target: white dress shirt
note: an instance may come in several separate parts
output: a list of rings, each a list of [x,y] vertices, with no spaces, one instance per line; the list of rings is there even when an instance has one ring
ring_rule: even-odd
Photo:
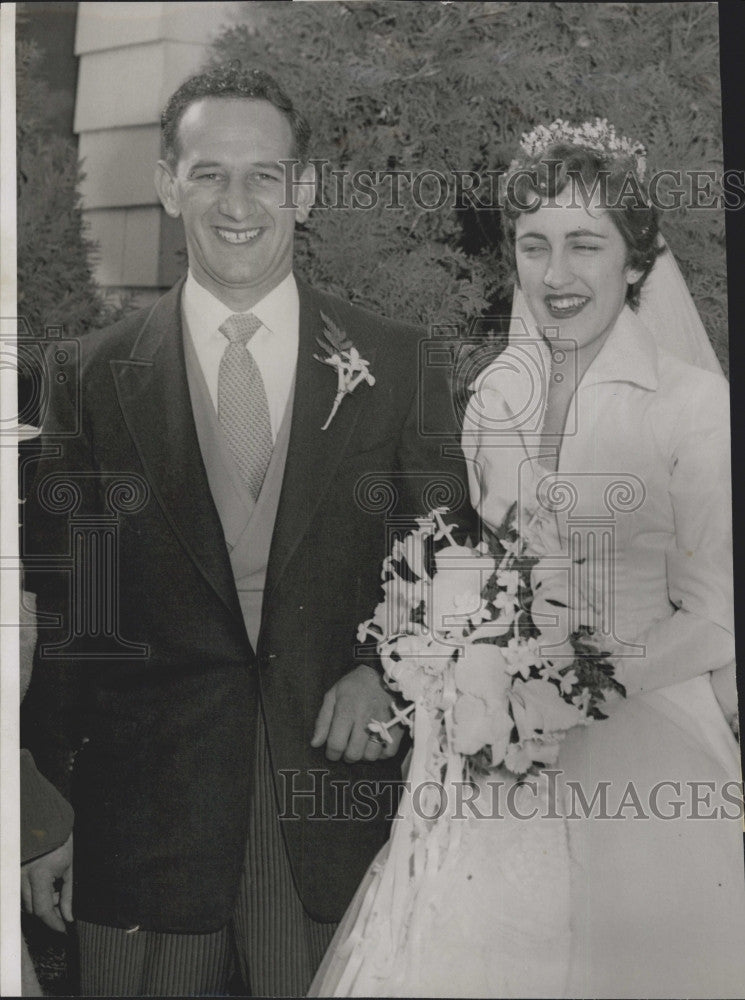
[[[295,376],[299,338],[299,298],[294,277],[291,273],[249,311],[261,321],[262,326],[252,337],[247,345],[257,364],[263,379],[268,403],[273,440],[275,441],[288,403]],[[182,306],[185,327],[191,337],[215,410],[218,404],[218,379],[220,362],[229,341],[218,329],[234,312],[200,284],[189,271],[184,287]]]

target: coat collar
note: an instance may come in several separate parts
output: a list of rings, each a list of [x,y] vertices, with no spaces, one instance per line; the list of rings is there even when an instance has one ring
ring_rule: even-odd
[[[193,417],[184,356],[180,302],[183,284],[182,280],[149,311],[128,358],[110,361],[121,408],[155,495],[179,539],[213,589],[236,616],[241,614],[220,520],[210,492]],[[344,455],[360,413],[360,398],[353,395],[344,401],[327,431],[321,431],[335,397],[336,376],[332,368],[313,359],[324,329],[323,311],[344,328],[346,320],[334,314],[334,300],[318,294],[298,279],[300,303],[299,348],[292,422],[284,477],[270,555],[266,585],[266,597],[275,588],[327,494],[336,469]],[[373,367],[376,346],[369,338],[359,346]],[[347,327],[346,331],[354,342],[355,331]]]
[[[513,414],[521,414],[530,409],[530,399],[545,399],[551,367],[551,349],[532,321],[511,324],[508,346],[493,363],[480,374],[471,387],[476,392],[496,392],[502,397]],[[658,388],[658,353],[653,337],[633,311],[626,305],[622,310],[604,345],[583,376],[578,389],[602,383],[629,382],[651,391]]]
[[[205,579],[232,613],[239,617],[241,613],[221,524],[209,487],[199,445],[192,409],[185,364],[180,305],[182,280],[157,302],[146,316],[128,358],[110,361],[110,365],[122,413],[154,494],[173,530]]]
[[[584,386],[606,382],[628,382],[652,391],[656,390],[659,384],[658,371],[658,351],[651,334],[628,305],[624,306],[606,342],[586,372],[581,384]]]

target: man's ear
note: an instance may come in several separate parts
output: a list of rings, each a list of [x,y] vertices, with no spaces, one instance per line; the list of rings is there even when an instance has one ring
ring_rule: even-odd
[[[315,201],[316,189],[316,174],[314,165],[310,163],[305,167],[300,177],[300,180],[293,185],[293,187],[297,201],[296,212],[296,221],[300,223],[306,222],[308,218],[312,207]]]
[[[176,195],[176,180],[168,163],[164,160],[159,160],[156,166],[155,175],[155,187],[159,197],[168,215],[174,218],[178,218],[180,214],[180,207],[178,199]]]

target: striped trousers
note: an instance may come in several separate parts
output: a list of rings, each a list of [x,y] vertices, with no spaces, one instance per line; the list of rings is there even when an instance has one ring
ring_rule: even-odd
[[[337,926],[314,921],[305,913],[294,886],[278,820],[264,720],[258,724],[254,803],[251,813],[245,862],[238,897],[230,924],[215,933],[188,935],[124,929],[77,921],[81,974],[82,996],[171,996],[224,995],[236,960],[245,986],[252,996],[304,997]]]

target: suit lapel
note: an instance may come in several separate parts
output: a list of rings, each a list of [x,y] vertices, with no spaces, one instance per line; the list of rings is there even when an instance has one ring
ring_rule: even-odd
[[[325,431],[321,429],[329,415],[336,394],[337,378],[335,369],[314,359],[313,355],[321,352],[316,338],[322,337],[324,326],[321,311],[329,315],[332,309],[303,282],[297,281],[300,303],[299,348],[294,404],[286,466],[269,563],[266,588],[267,595],[276,587],[292,555],[302,540],[333,478],[334,473],[345,452],[360,413],[360,399],[367,387],[359,387],[358,392],[344,398],[331,424]],[[374,353],[369,343],[359,348],[373,369]],[[345,332],[355,344],[355,330],[347,328]]]
[[[156,304],[146,320],[129,358],[110,362],[121,409],[152,489],[174,531],[202,574],[231,612],[242,617],[221,524],[210,491],[195,428],[185,366],[180,308],[182,281]]]

